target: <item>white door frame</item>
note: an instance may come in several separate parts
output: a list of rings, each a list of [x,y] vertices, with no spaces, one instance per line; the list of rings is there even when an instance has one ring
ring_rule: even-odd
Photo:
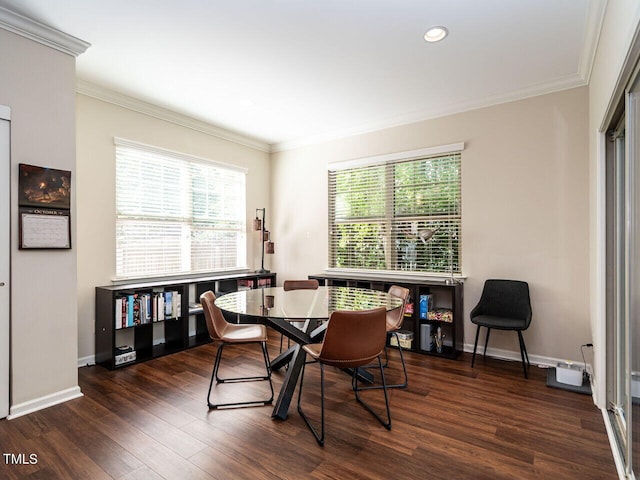
[[[9,414],[10,391],[10,265],[10,233],[11,229],[10,214],[10,180],[11,176],[10,159],[10,108],[0,104],[0,195],[3,195],[0,199],[0,418],[5,418]]]

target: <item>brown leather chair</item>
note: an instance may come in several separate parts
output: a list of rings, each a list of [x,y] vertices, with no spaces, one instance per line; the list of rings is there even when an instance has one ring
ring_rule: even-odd
[[[320,433],[314,428],[302,408],[301,401],[306,365],[302,369],[298,394],[297,409],[316,439],[319,445],[324,446],[325,417],[324,412],[324,364],[342,369],[353,369],[352,385],[357,401],[363,405],[385,428],[391,429],[391,417],[384,373],[382,362],[380,357],[385,348],[386,336],[385,320],[386,316],[384,306],[372,310],[360,311],[336,311],[332,313],[322,343],[304,345],[302,350],[320,364],[321,400],[321,429]],[[367,365],[377,357],[386,407],[386,421],[359,397],[362,389],[358,387],[358,368]]]
[[[307,289],[314,290],[319,288],[319,284],[318,280],[314,279],[307,279],[303,280],[285,280],[283,284],[283,289],[286,291],[294,290]]]
[[[285,280],[283,284],[284,291],[299,290],[315,290],[319,288],[319,284],[318,280],[314,279],[305,279],[301,280]],[[304,322],[290,322],[294,325],[297,325],[301,327],[304,325]],[[280,352],[282,352],[283,344],[283,337],[281,334],[280,343]],[[287,347],[290,347],[290,339],[287,339]]]
[[[388,336],[395,336],[397,341],[398,349],[402,365],[404,377],[404,381],[399,384],[388,385],[387,388],[406,388],[408,385],[408,377],[402,349],[398,333],[402,326],[404,317],[405,308],[410,296],[410,290],[404,287],[393,285],[389,288],[388,293],[391,295],[402,299],[403,303],[401,307],[387,312],[386,321],[386,329]],[[388,356],[385,348],[386,364],[388,364]]]
[[[402,305],[398,308],[388,311],[386,315],[386,325],[387,337],[396,336],[397,344],[402,366],[404,379],[403,383],[387,385],[386,388],[406,388],[408,385],[408,377],[402,349],[398,335],[398,332],[401,328],[403,323],[405,308],[410,296],[410,290],[404,287],[393,285],[388,290],[388,294],[403,299]],[[383,366],[385,369],[388,365],[388,354],[386,346],[385,349],[385,362]],[[372,389],[376,389],[383,388],[379,385],[364,387],[361,390]],[[366,367],[372,367],[376,365],[370,365]]]
[[[233,324],[226,321],[221,311],[215,304],[215,294],[211,291],[206,291],[199,297],[202,305],[209,335],[212,340],[221,342],[217,351],[207,397],[207,402],[210,409],[216,409],[220,407],[243,406],[257,404],[269,404],[273,401],[274,393],[271,376],[270,362],[266,345],[267,339],[266,326],[259,324]],[[267,375],[259,376],[228,378],[221,379],[218,375],[218,371],[221,361],[224,347],[230,345],[247,344],[250,343],[259,343],[262,349]],[[269,381],[271,392],[270,398],[263,400],[258,400],[215,404],[211,403],[211,390],[215,377],[216,383],[232,383],[254,381]]]

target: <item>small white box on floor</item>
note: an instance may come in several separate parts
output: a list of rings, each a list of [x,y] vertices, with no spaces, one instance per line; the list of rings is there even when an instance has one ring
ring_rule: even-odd
[[[583,368],[578,365],[568,362],[558,362],[556,370],[556,379],[558,382],[575,386],[581,386],[583,382]]]

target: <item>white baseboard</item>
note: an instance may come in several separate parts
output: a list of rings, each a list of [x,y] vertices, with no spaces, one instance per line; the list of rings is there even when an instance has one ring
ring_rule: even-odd
[[[521,362],[521,355],[519,351],[515,351],[499,349],[489,347],[487,350],[487,356],[505,360]],[[569,359],[561,359],[550,357],[529,354],[529,359],[530,363],[545,367],[556,366],[558,362],[565,362]],[[464,344],[464,352],[473,353],[473,344]],[[482,356],[484,349],[484,345],[478,345],[476,356]],[[584,365],[582,361],[574,360],[573,362],[580,365]],[[591,366],[587,363],[587,371],[591,372]]]
[[[78,368],[95,365],[95,355],[91,355],[83,357],[82,357],[78,359]]]
[[[6,418],[9,420],[53,406],[83,396],[79,386],[76,386],[65,390],[19,404],[11,406],[9,414]]]

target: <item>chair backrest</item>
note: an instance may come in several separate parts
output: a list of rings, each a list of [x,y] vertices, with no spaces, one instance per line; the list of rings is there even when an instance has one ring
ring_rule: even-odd
[[[403,303],[401,307],[388,311],[386,315],[387,328],[399,329],[402,325],[404,317],[405,308],[410,295],[410,289],[396,285],[392,285],[387,292],[391,295],[402,299]]]
[[[225,319],[220,309],[214,303],[216,299],[215,294],[211,291],[207,291],[200,295],[200,300],[203,310],[209,335],[212,340],[218,340],[222,338],[227,327],[228,323]]]
[[[524,320],[527,328],[530,324],[532,313],[528,283],[523,281],[496,279],[490,279],[485,282],[479,303],[471,312],[470,316],[485,315]]]
[[[319,288],[319,284],[318,280],[314,279],[310,279],[306,280],[285,280],[283,286],[284,291],[297,290],[306,289],[309,290],[314,290]]]
[[[323,363],[342,368],[353,368],[369,364],[374,359],[383,352],[386,340],[386,311],[385,306],[370,310],[358,311],[335,311],[331,314],[318,360]]]

